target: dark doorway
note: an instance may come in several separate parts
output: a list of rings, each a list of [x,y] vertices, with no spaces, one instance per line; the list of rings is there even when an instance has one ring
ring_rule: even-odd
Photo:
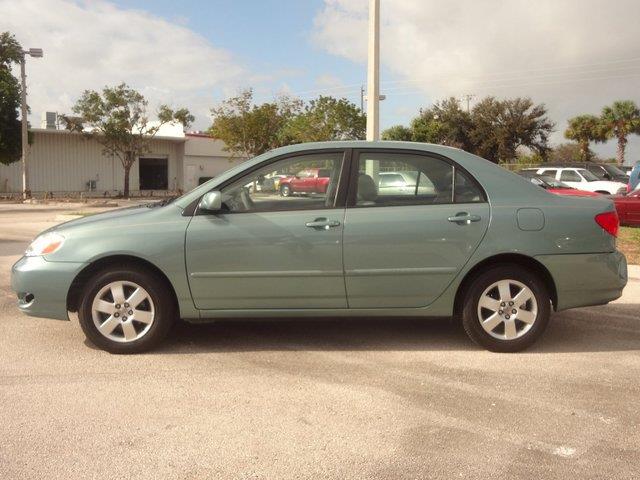
[[[168,190],[168,159],[164,158],[139,158],[139,178],[140,190]]]

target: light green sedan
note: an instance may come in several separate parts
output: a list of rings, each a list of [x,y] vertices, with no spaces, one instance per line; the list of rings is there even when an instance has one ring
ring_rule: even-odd
[[[95,345],[114,353],[137,353],[158,346],[178,317],[193,323],[224,319],[334,316],[443,317],[459,317],[472,340],[493,351],[519,351],[531,345],[543,332],[553,311],[606,303],[620,297],[627,280],[626,258],[616,250],[618,219],[611,199],[558,197],[487,161],[457,149],[427,144],[392,142],[333,142],[288,146],[254,158],[168,203],[124,209],[79,219],[54,227],[37,237],[11,271],[20,310],[29,315],[68,320],[68,311],[77,312],[83,332]],[[327,169],[330,181],[324,194],[283,197],[274,192],[256,191],[246,186],[277,172]],[[411,188],[380,193],[381,174],[400,171],[425,180],[429,189]]]

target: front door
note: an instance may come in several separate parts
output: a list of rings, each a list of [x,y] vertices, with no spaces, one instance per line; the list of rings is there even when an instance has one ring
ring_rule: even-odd
[[[339,186],[344,160],[342,150],[285,157],[245,176],[222,188],[223,211],[216,214],[197,212],[190,223],[186,235],[186,261],[190,287],[196,307],[203,310],[300,309],[346,308],[346,297],[342,265],[342,237],[344,217],[343,185]],[[259,180],[277,172],[292,174],[311,167],[331,169],[331,181],[326,195],[281,197],[276,193],[252,188]]]
[[[375,151],[362,151],[357,155],[358,163],[354,176],[345,217],[344,246],[345,279],[349,308],[385,308],[422,307],[430,304],[442,293],[466,263],[481,241],[488,226],[490,210],[482,189],[468,174],[450,162],[423,154]],[[389,177],[398,178],[412,188],[379,188]]]

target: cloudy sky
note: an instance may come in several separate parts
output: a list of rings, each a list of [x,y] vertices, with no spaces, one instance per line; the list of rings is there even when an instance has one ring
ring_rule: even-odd
[[[197,117],[196,128],[208,127],[208,110],[214,103],[244,87],[254,86],[258,100],[266,100],[283,91],[308,98],[321,94],[343,96],[360,103],[360,85],[365,83],[367,0],[200,0],[181,5],[173,0],[94,1],[48,0],[0,0],[0,31],[11,30],[25,47],[43,47],[46,58],[29,60],[29,92],[34,124],[45,110],[67,112],[83,90],[124,81],[144,92],[153,106],[161,102],[189,107]],[[525,95],[546,104],[558,128],[553,140],[560,143],[567,118],[578,113],[599,113],[603,105],[618,99],[633,99],[640,104],[640,3],[636,0],[535,0],[382,0],[382,90],[387,96],[381,111],[383,127],[408,122],[420,108],[447,96],[461,97],[466,94],[506,97]],[[640,160],[640,139],[633,140],[628,158]],[[602,154],[614,155],[613,143],[598,148]]]

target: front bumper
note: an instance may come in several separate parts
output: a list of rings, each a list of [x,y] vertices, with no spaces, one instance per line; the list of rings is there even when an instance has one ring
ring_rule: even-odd
[[[13,265],[11,273],[11,287],[18,296],[18,308],[24,313],[31,316],[64,320],[68,320],[67,305],[67,294],[72,283],[75,278],[85,265],[84,263],[66,262],[49,262],[44,257],[23,257]]]
[[[622,253],[616,251],[610,253],[545,255],[535,257],[548,269],[556,285],[558,301],[556,307],[557,311],[580,307],[605,304],[620,297],[628,279],[626,259]]]

